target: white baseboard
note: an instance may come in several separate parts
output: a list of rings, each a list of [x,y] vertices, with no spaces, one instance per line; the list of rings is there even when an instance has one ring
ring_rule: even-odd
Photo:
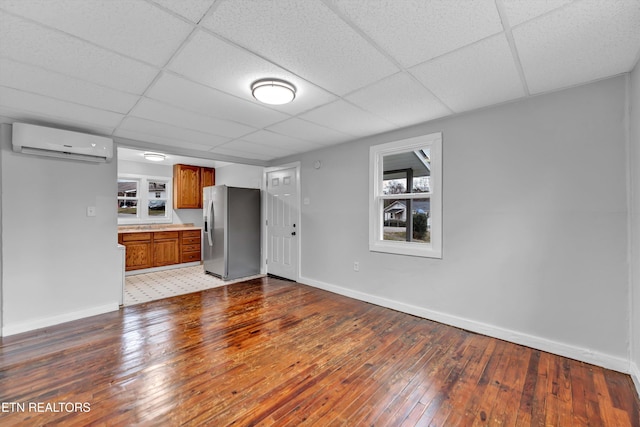
[[[152,267],[144,269],[126,271],[124,276],[129,276],[142,274],[155,272],[188,267],[197,266],[201,265],[201,261],[194,261],[187,263],[173,264],[164,266],[156,267]]]
[[[305,277],[300,277],[299,282],[335,293],[377,305],[431,320],[492,337],[522,345],[558,355],[581,361],[628,374],[630,370],[630,364],[628,359],[614,356],[567,344],[480,322],[431,310],[405,303],[326,283]],[[636,374],[636,380],[640,379]]]
[[[92,307],[77,311],[49,317],[40,318],[12,325],[3,326],[2,331],[2,336],[4,337],[16,334],[30,331],[63,323],[109,312],[116,311],[120,308],[117,300],[112,303],[100,306]]]

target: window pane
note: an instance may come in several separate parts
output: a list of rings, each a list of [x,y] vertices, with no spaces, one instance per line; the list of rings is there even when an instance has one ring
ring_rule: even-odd
[[[426,147],[420,149],[383,156],[383,167],[384,173],[383,180],[383,194],[422,193],[430,191],[431,159],[430,148]]]
[[[406,178],[400,179],[388,179],[386,174],[383,183],[383,194],[387,195],[392,194],[401,194],[407,192],[407,182]]]
[[[137,208],[138,202],[135,200],[118,200],[118,217],[123,218],[131,218],[137,216]]]
[[[392,241],[407,241],[419,243],[430,243],[431,224],[430,211],[430,198],[417,198],[415,199],[389,200],[385,200],[382,206],[383,212],[383,240]]]
[[[137,197],[138,181],[132,180],[118,179],[118,197],[130,197],[135,198]]]
[[[149,200],[156,199],[167,199],[167,194],[166,190],[167,184],[165,181],[149,181],[148,186],[149,195],[148,196]]]
[[[162,217],[166,216],[166,200],[149,200],[148,205],[148,215],[151,216]]]

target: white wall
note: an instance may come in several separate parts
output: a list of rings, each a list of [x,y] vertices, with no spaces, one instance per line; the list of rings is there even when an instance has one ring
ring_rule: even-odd
[[[133,174],[172,178],[173,176],[173,166],[169,164],[155,164],[122,160],[118,160],[118,174]],[[191,223],[199,227],[203,227],[202,213],[201,209],[173,209],[172,224],[180,224]]]
[[[250,188],[261,188],[263,167],[257,166],[237,164],[232,164],[216,168],[216,184]],[[163,176],[171,178],[173,175],[173,166],[120,160],[118,163],[118,174],[137,174],[155,176]],[[173,224],[193,223],[196,226],[203,227],[202,209],[173,209]]]
[[[173,166],[169,164],[146,163],[123,160],[118,160],[117,165],[117,174],[136,174],[172,178],[173,174]]]
[[[2,334],[8,335],[117,309],[122,280],[121,254],[117,249],[116,162],[99,164],[16,154],[11,149],[9,125],[2,125],[1,157],[2,197],[2,279],[3,311]],[[97,208],[97,216],[88,218],[85,211],[89,205]]]
[[[264,168],[259,166],[236,164],[232,164],[216,169],[216,184],[238,187],[263,189],[262,181]]]
[[[640,64],[636,66],[630,77],[630,113],[629,120],[630,128],[629,141],[630,199],[631,203],[630,214],[630,233],[631,237],[630,254],[631,278],[630,282],[631,290],[631,329],[630,333],[631,357],[631,370],[637,388],[640,394]]]
[[[627,199],[625,115],[625,77],[617,77],[592,84],[431,122],[379,136],[278,161],[284,163],[300,160],[302,197],[311,201],[302,207],[301,242],[301,281],[309,284],[498,337],[624,371],[628,371],[628,336]],[[443,223],[443,260],[438,260],[368,252],[368,161],[370,145],[439,131],[443,131]],[[322,169],[314,170],[313,161],[322,160]],[[353,261],[360,261],[360,272],[353,271]]]

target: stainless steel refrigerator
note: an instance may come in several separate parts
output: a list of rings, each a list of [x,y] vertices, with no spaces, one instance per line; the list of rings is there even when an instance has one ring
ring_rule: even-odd
[[[219,185],[203,188],[203,212],[204,228],[203,255],[204,271],[224,280],[230,280],[260,274],[261,234],[261,219],[260,190]]]

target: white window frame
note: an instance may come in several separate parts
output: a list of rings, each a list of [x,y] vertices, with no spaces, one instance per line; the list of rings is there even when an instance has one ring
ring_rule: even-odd
[[[370,227],[369,236],[369,251],[442,259],[442,132],[430,134],[391,142],[370,147],[369,218]],[[383,240],[384,213],[382,208],[385,200],[400,199],[420,199],[427,196],[430,200],[431,234],[430,243],[423,243]],[[426,193],[408,193],[388,195],[383,195],[383,182],[384,178],[383,161],[384,156],[417,150],[429,146],[431,159],[430,191]]]
[[[118,217],[118,225],[143,224],[161,224],[173,222],[172,187],[173,180],[172,177],[160,176],[154,176],[134,174],[119,174],[118,179],[134,180],[138,181],[138,205],[136,217],[128,218],[124,218]],[[162,217],[148,216],[148,204],[150,200],[156,200],[149,197],[149,181],[161,181],[167,183],[166,190],[166,201],[165,208],[166,216]]]

